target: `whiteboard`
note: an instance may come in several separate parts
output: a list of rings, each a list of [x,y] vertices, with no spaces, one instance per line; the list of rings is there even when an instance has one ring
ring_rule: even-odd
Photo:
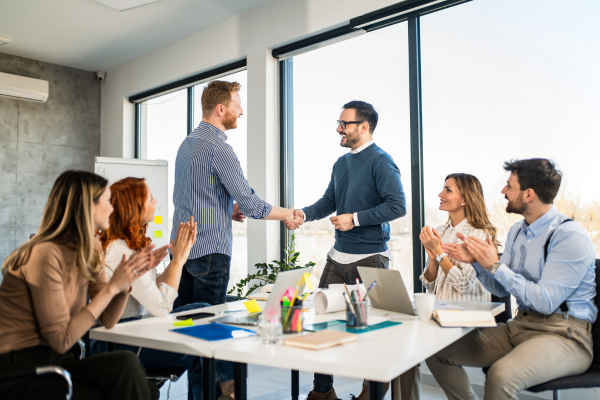
[[[152,239],[152,243],[159,247],[163,246],[169,243],[170,233],[168,227],[169,223],[168,200],[168,162],[164,160],[152,160],[130,159],[103,157],[95,157],[95,164],[94,171],[108,180],[110,185],[121,179],[128,177],[145,178],[151,190],[153,197],[157,200],[155,214],[155,221],[148,224],[146,235]]]

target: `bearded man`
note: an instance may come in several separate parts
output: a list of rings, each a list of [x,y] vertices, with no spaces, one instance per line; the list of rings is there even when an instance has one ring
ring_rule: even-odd
[[[232,250],[232,219],[241,222],[246,216],[255,219],[293,221],[293,209],[286,209],[273,206],[258,197],[245,178],[238,159],[232,147],[226,143],[225,131],[237,129],[237,121],[243,114],[239,92],[241,86],[238,82],[212,81],[204,88],[201,99],[203,118],[196,129],[186,137],[178,150],[175,167],[175,178],[173,199],[174,209],[171,239],[175,241],[180,221],[188,221],[192,215],[198,223],[196,239],[183,270],[177,298],[174,303],[174,308],[199,302],[215,305],[224,303],[229,279]]]

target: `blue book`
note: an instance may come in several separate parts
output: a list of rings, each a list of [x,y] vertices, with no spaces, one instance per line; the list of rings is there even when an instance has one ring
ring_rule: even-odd
[[[172,329],[172,331],[209,341],[215,341],[227,339],[232,339],[256,336],[256,332],[250,330],[218,323],[200,325],[176,329]]]

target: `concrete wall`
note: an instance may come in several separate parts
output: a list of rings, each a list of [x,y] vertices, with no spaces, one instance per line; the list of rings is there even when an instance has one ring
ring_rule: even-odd
[[[0,72],[19,75],[49,81],[49,97],[46,103],[36,103],[0,98],[0,260],[4,260],[9,253],[26,240],[29,234],[37,231],[46,201],[53,183],[59,174],[68,169],[82,169],[93,171],[94,157],[100,155],[100,85],[94,73],[0,53]]]

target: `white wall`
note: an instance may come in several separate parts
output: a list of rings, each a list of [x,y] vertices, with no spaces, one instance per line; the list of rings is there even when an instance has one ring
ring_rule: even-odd
[[[352,18],[400,2],[399,0],[277,0],[192,35],[107,72],[107,79],[102,85],[101,156],[134,158],[134,106],[126,100],[134,94],[245,58],[248,63],[248,180],[259,196],[274,205],[279,203],[278,179],[279,159],[277,60],[271,56],[271,49],[342,25]],[[248,228],[248,262],[250,266],[279,258],[279,234],[280,224],[276,222],[250,221]]]

